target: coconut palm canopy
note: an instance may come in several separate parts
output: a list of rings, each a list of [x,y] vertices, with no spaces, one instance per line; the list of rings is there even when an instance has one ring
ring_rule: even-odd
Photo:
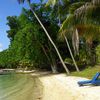
[[[100,23],[100,12],[99,14],[100,8],[100,0],[94,0],[90,2],[87,2],[78,8],[77,9],[77,5],[79,6],[80,4],[78,5],[78,3],[76,4],[73,4],[70,9],[72,13],[69,13],[69,14],[66,19],[63,23],[61,29],[60,27],[60,35],[62,36],[61,34],[65,34],[67,35],[68,33],[72,33],[72,30],[77,29],[78,29],[79,36],[80,35],[85,35],[83,36],[89,39],[89,37],[94,38],[94,34],[95,36],[95,37],[100,34],[100,25],[99,27]]]

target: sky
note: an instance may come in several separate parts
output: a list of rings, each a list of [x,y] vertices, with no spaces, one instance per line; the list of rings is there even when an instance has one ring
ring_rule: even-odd
[[[22,8],[23,7],[28,8],[27,4],[26,3],[23,5],[19,5],[17,1],[18,0],[1,0],[0,3],[0,51],[7,49],[9,47],[10,41],[7,37],[7,35],[6,31],[10,29],[9,28],[6,24],[7,22],[6,17],[9,16],[15,16],[16,14],[16,16],[20,15]],[[32,1],[39,2],[39,0],[38,0],[34,0]]]

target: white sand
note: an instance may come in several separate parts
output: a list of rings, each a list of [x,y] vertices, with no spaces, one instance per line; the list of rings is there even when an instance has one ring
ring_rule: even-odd
[[[87,86],[79,87],[77,83],[79,81],[84,80],[88,80],[85,78],[76,77],[72,76],[68,76],[64,74],[50,75],[52,74],[46,75],[41,75],[44,73],[39,73],[36,75],[37,74],[32,74],[37,76],[38,74],[39,76],[39,78],[42,83],[44,89],[43,90],[43,96],[42,100],[100,100],[100,86]]]

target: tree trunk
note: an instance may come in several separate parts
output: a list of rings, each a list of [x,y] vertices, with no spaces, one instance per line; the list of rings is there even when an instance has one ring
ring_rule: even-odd
[[[67,73],[68,75],[69,73],[69,71],[64,62],[56,46],[52,40],[44,26],[34,11],[31,6],[29,2],[29,5],[32,12],[41,26],[43,29],[49,40],[55,49],[62,64]]]
[[[52,71],[54,73],[58,73],[57,68],[57,66],[55,65],[51,65]]]
[[[57,64],[56,64],[56,60],[55,59],[54,56],[53,56],[54,54],[52,54],[51,45],[50,42],[48,40],[49,48],[47,46],[48,49],[50,54],[51,62],[52,62],[51,68],[52,68],[53,73],[58,73],[58,71],[57,71]],[[50,49],[49,49],[50,48]]]
[[[73,31],[72,39],[72,43],[74,51],[75,56],[78,55],[79,55],[79,39],[78,30],[76,28],[74,32]]]
[[[67,46],[69,50],[70,54],[74,64],[77,71],[79,72],[79,69],[76,63],[73,55],[70,47],[67,39],[65,35],[64,36],[65,40],[67,44]],[[61,22],[59,10],[59,5],[60,1],[58,0],[58,16],[59,22],[58,24],[61,28]]]
[[[57,69],[57,65],[54,59],[52,59],[52,65],[51,66],[53,74],[54,73],[58,73]]]
[[[40,42],[40,44],[42,49],[48,60],[51,65],[52,72],[53,73],[58,73],[56,64],[54,64],[56,63],[52,61],[54,60],[51,61],[48,55],[45,50],[45,49],[41,44]],[[51,59],[52,59],[52,58],[51,57]],[[51,63],[52,63],[53,64],[51,64]]]
[[[76,69],[79,73],[79,69],[74,58],[70,47],[67,39],[65,35],[64,36],[64,37],[66,41],[70,54],[75,66]]]

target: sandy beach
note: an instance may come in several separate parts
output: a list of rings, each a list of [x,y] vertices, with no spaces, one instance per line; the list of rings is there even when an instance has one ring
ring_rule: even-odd
[[[43,93],[41,99],[42,100],[100,100],[100,86],[85,86],[79,87],[77,83],[79,81],[83,80],[87,80],[89,79],[79,77],[69,76],[68,76],[64,74],[55,74],[53,75],[47,72],[37,72],[39,73],[34,73],[31,75],[36,76],[37,76],[40,81],[41,81],[43,88]]]

